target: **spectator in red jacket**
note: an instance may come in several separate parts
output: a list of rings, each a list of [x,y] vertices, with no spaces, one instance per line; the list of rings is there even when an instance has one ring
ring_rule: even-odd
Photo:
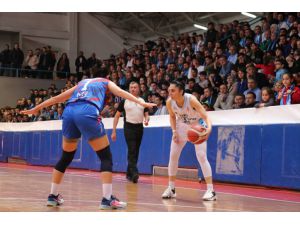
[[[283,84],[283,87],[279,93],[278,92],[277,100],[280,104],[281,105],[300,104],[300,91],[299,87],[295,86],[293,83],[293,78],[291,74],[285,73],[283,76],[282,80]]]

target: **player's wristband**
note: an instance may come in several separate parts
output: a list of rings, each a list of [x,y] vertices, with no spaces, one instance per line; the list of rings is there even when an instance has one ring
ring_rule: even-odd
[[[172,130],[173,133],[176,133],[176,130]]]

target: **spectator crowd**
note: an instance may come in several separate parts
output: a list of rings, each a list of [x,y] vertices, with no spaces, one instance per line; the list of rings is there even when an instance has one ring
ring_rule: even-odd
[[[207,32],[203,34],[191,33],[184,33],[176,37],[160,38],[156,41],[148,41],[141,45],[136,45],[130,50],[124,49],[119,55],[111,55],[109,59],[103,60],[97,59],[95,52],[87,59],[81,51],[75,62],[76,73],[70,73],[69,59],[66,53],[62,54],[57,63],[55,55],[49,46],[40,49],[30,50],[24,61],[24,54],[17,44],[10,50],[8,44],[1,54],[0,59],[1,63],[0,74],[14,76],[14,72],[2,68],[26,68],[22,75],[26,77],[51,78],[56,64],[57,78],[66,79],[66,87],[58,91],[54,84],[46,90],[31,90],[30,95],[26,98],[19,99],[15,108],[7,107],[0,110],[0,122],[24,122],[57,119],[61,119],[64,104],[59,104],[43,110],[36,116],[29,117],[25,115],[20,115],[20,110],[31,108],[37,104],[74,86],[82,79],[98,77],[108,78],[122,88],[128,90],[130,82],[135,81],[140,84],[140,94],[146,101],[156,103],[157,107],[151,110],[149,115],[160,115],[168,113],[165,107],[165,103],[168,97],[168,87],[171,80],[178,80],[184,83],[186,88],[185,92],[193,94],[203,105],[207,111],[270,106],[296,104],[300,104],[300,13],[285,13],[275,12],[265,14],[257,25],[252,26],[247,22],[240,22],[235,20],[228,24],[215,24],[209,21]],[[121,99],[111,96],[102,113],[102,117],[113,117]]]

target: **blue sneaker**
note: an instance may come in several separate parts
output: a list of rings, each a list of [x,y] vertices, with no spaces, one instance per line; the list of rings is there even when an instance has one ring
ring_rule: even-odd
[[[127,204],[126,202],[122,202],[114,196],[112,195],[110,200],[107,199],[103,197],[103,198],[100,205],[100,209],[104,210],[109,209],[122,209],[126,208]]]
[[[58,206],[62,204],[63,204],[64,201],[61,195],[59,194],[57,195],[51,194],[48,196],[47,205],[48,206]]]

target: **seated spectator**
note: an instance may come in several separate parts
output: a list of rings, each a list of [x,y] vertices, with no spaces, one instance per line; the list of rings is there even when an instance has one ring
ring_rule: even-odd
[[[255,63],[256,64],[262,64],[263,62],[263,53],[259,48],[257,44],[253,43],[251,44],[250,57],[251,61]]]
[[[238,90],[237,87],[238,89],[238,84],[235,80],[235,78],[231,75],[230,74],[227,78],[227,86],[228,94],[230,95],[234,95],[232,96],[236,95],[236,94]]]
[[[187,87],[185,91],[186,93],[190,93],[190,94],[194,91],[199,91],[197,92],[203,93],[203,89],[197,84],[194,78],[189,78],[191,79],[188,79],[187,83]]]
[[[219,62],[221,66],[221,68],[219,74],[222,77],[223,81],[225,77],[226,77],[230,74],[232,67],[232,63],[228,61],[227,60],[226,56],[222,55],[223,56],[219,57]]]
[[[234,98],[234,102],[232,106],[233,109],[239,109],[244,108],[246,107],[245,102],[245,96],[242,94],[236,94]]]
[[[262,70],[261,72],[267,76],[265,77],[270,77],[270,76],[274,77],[275,64],[274,66],[274,64],[271,56],[264,56],[263,60],[263,64],[255,64],[255,67]]]
[[[283,87],[282,90],[279,91],[277,98],[278,103],[281,105],[300,104],[300,89],[293,84],[293,78],[291,74],[285,73],[282,78]]]
[[[214,92],[218,93],[219,91],[219,89],[220,85],[224,83],[220,75],[215,72],[217,71],[212,71],[209,75],[208,79],[209,81],[209,86],[211,86],[213,88]]]
[[[261,101],[261,91],[257,86],[256,82],[253,78],[249,78],[251,79],[248,79],[248,89],[243,93],[245,96],[250,92],[251,92],[255,93],[256,99],[256,101],[259,101],[257,102]]]
[[[256,100],[256,95],[255,93],[250,91],[250,92],[247,93],[245,97],[245,108],[252,108],[259,102],[257,101]]]
[[[217,110],[224,110],[231,109],[233,104],[234,96],[228,94],[227,88],[225,84],[222,84],[220,87],[220,93],[214,105],[214,109]]]
[[[296,74],[294,73],[300,72],[300,65],[297,65],[295,62],[294,56],[291,54],[286,57],[287,66],[288,64],[287,68],[291,74]]]
[[[274,84],[273,89],[272,89],[274,93],[274,98],[276,102],[278,95],[278,94],[282,88],[283,86],[281,79],[280,81],[278,81]]]
[[[213,93],[213,89],[210,87],[208,87],[204,89],[204,93],[205,94],[201,95],[200,100],[201,102],[205,103],[210,107],[208,108],[213,108],[213,107],[215,103],[217,98]]]
[[[156,94],[154,98],[154,103],[157,104],[154,114],[154,116],[159,115],[167,115],[168,113],[166,106],[162,103],[164,103],[164,98],[158,94]]]
[[[295,86],[300,88],[300,72],[294,74],[293,75]]]
[[[239,94],[243,94],[248,88],[248,84],[246,76],[246,72],[243,68],[239,68],[238,71],[238,76],[237,89],[237,93]]]
[[[238,57],[237,50],[236,52],[236,47],[233,45],[232,44],[229,48],[229,55],[227,59],[228,61],[229,62],[233,64],[236,64]]]
[[[276,59],[278,60],[275,60],[275,66],[276,76],[275,81],[283,80],[282,79],[283,74],[284,74],[288,72],[285,68],[285,64],[284,60],[280,59]]]
[[[274,96],[273,96],[274,94],[272,90],[268,87],[264,87],[263,89],[262,87],[261,96],[262,94],[261,98],[262,100],[254,106],[257,108],[259,108],[271,106],[275,105]]]
[[[208,87],[209,83],[208,79],[207,81],[207,76],[205,71],[203,71],[199,73],[199,85],[202,89],[202,90],[207,87]]]
[[[266,86],[270,86],[269,80],[268,79],[264,74],[260,73],[258,73],[256,68],[254,64],[249,64],[246,66],[247,76],[248,81],[250,77],[255,79],[257,85],[261,90],[261,88]]]

